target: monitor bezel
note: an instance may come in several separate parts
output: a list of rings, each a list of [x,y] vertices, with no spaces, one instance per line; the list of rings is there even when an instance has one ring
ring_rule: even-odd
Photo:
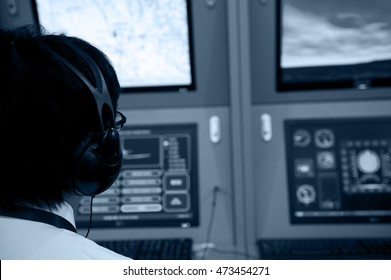
[[[154,86],[156,85],[144,86],[121,86],[121,94],[154,93],[174,93],[183,94],[192,93],[196,92],[196,71],[195,67],[194,44],[193,17],[191,5],[191,0],[183,0],[186,2],[187,10],[187,16],[188,38],[189,55],[190,71],[190,84],[180,84],[162,85]],[[37,0],[31,0],[31,5],[32,7],[34,24],[40,25],[38,9],[37,8]]]
[[[276,11],[275,13],[276,17],[275,21],[276,25],[276,55],[275,59],[276,63],[276,90],[277,94],[285,94],[300,91],[316,93],[317,91],[330,90],[342,90],[347,89],[360,90],[360,91],[369,89],[391,87],[391,75],[387,78],[357,79],[347,79],[321,82],[323,81],[288,83],[283,81],[284,68],[281,65],[281,60],[283,44],[282,40],[283,34],[283,10],[284,0],[276,0]],[[319,66],[315,67],[307,67],[307,69],[315,70],[327,68],[329,66]],[[366,64],[355,64],[359,67]],[[343,64],[341,67],[346,67]],[[331,66],[335,68],[337,66]]]

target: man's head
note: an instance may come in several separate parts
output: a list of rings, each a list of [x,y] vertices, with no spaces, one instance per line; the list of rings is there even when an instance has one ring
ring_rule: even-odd
[[[77,185],[90,184],[95,174],[100,181],[99,176],[107,177],[107,184],[111,184],[117,174],[104,174],[104,166],[93,167],[85,177],[83,172],[91,166],[88,162],[101,159],[112,145],[97,148],[104,139],[105,132],[114,127],[114,116],[116,112],[120,88],[116,74],[107,57],[99,50],[81,39],[64,35],[46,34],[34,26],[30,26],[11,31],[0,31],[0,74],[1,88],[0,101],[0,128],[2,132],[0,139],[0,160],[5,167],[0,171],[0,203],[7,203],[54,207],[63,200],[63,192],[75,192],[79,194],[89,194],[91,188],[97,187],[89,185],[87,193],[82,192]],[[100,72],[111,98],[111,106],[99,107],[89,86],[100,88],[102,84],[99,80]],[[119,143],[118,135],[115,130],[108,133],[116,139],[110,141]],[[109,159],[111,165],[118,157],[114,156]]]

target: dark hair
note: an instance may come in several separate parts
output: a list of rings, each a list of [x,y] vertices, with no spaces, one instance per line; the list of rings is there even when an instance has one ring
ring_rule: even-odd
[[[0,204],[18,204],[54,208],[63,202],[63,192],[71,189],[70,176],[72,168],[72,153],[86,135],[99,131],[99,122],[97,110],[93,96],[85,85],[72,70],[62,63],[59,56],[64,58],[79,70],[91,83],[95,84],[93,71],[81,54],[85,53],[93,59],[100,69],[105,79],[115,109],[116,109],[120,88],[116,74],[108,58],[98,49],[82,39],[61,34],[49,34],[42,27],[30,25],[11,30],[0,30],[0,83],[1,87],[0,98],[0,159],[1,163],[0,174]]]

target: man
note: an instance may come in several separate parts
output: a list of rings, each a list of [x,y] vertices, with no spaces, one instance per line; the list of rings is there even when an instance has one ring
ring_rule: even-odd
[[[101,51],[82,39],[61,34],[50,34],[36,26],[26,26],[12,30],[0,30],[0,80],[1,84],[0,103],[0,159],[1,163],[0,176],[0,259],[126,259],[125,257],[100,246],[77,233],[72,207],[67,202],[80,195],[94,196],[110,187],[120,172],[122,157],[118,131],[126,121],[125,117],[117,111],[117,104],[120,88],[116,74],[109,60]]]

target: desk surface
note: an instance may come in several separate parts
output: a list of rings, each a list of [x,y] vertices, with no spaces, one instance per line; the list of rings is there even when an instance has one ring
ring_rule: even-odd
[[[198,260],[249,260],[259,259],[256,248],[255,244],[246,250],[245,246],[239,245],[235,245],[231,243],[210,243],[207,245],[204,243],[195,243],[193,246],[193,259]]]

